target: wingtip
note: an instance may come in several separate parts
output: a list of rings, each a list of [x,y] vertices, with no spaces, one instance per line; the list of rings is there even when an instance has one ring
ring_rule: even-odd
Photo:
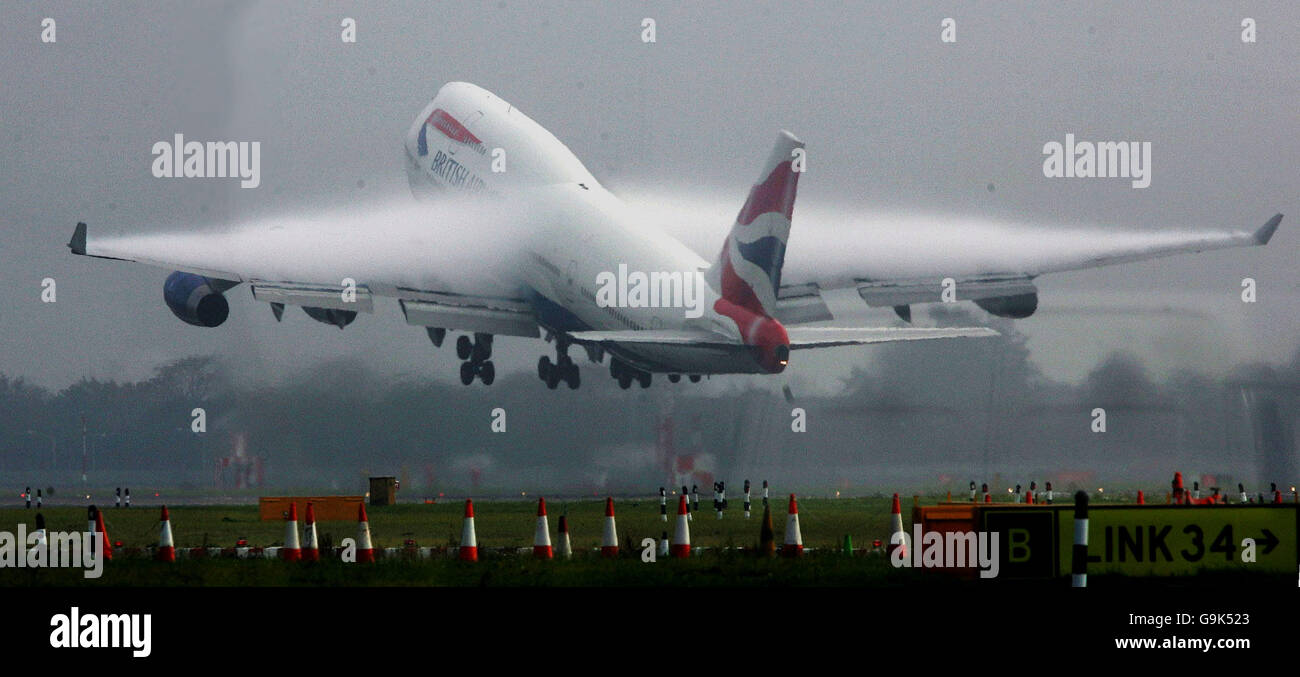
[[[1276,231],[1283,217],[1282,213],[1278,213],[1270,219],[1254,233],[1253,237],[1257,245],[1266,245],[1270,240]]]
[[[87,224],[83,222],[78,222],[71,240],[66,244],[74,255],[86,255]]]

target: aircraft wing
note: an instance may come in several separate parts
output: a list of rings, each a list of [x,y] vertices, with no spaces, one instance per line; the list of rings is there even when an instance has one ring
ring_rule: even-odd
[[[1000,335],[997,331],[984,327],[929,328],[861,327],[843,328],[829,327],[786,327],[792,350],[917,340],[972,337],[988,337]],[[649,330],[588,331],[571,333],[570,337],[579,342],[645,344],[708,347],[734,347],[738,344],[718,334],[704,330]]]
[[[429,206],[322,218],[279,218],[253,222],[222,232],[179,232],[100,238],[91,236],[85,223],[79,223],[68,246],[74,255],[129,261],[207,277],[220,292],[246,282],[254,298],[271,304],[278,320],[285,305],[373,313],[374,297],[396,298],[409,324],[473,332],[535,337],[540,335],[532,310],[522,297],[510,252],[518,248],[506,238],[482,234],[492,228],[436,228],[429,220]],[[341,293],[349,281],[355,286],[355,300],[345,301]]]
[[[900,316],[910,317],[909,304],[939,302],[945,279],[955,282],[955,299],[982,302],[1007,317],[1025,316],[1036,303],[1035,278],[1039,275],[1125,263],[1185,253],[1268,244],[1283,218],[1279,213],[1258,226],[1229,228],[1138,229],[1114,226],[1019,223],[958,215],[872,210],[866,207],[803,200],[795,209],[781,276],[775,316],[788,326],[835,319],[822,297],[829,290],[854,289],[869,306],[894,307]],[[633,206],[657,215],[660,226],[703,256],[712,256],[725,233],[722,225],[734,221],[734,205],[711,194],[676,190],[648,191],[624,196]]]
[[[834,319],[821,296],[821,291],[852,287],[870,307],[894,307],[904,319],[910,319],[909,304],[940,302],[946,279],[951,281],[956,300],[976,301],[993,313],[1016,317],[1033,312],[1037,305],[1035,278],[1040,275],[1234,247],[1267,245],[1283,217],[1277,214],[1256,229],[1209,232],[1139,232],[1083,231],[1038,232],[979,224],[971,229],[956,228],[946,236],[936,229],[900,231],[897,239],[910,245],[875,248],[857,243],[852,233],[830,239],[838,245],[832,250],[815,241],[802,251],[795,245],[787,252],[786,269],[778,296],[778,318],[789,325]],[[1024,303],[1019,309],[1005,305],[1007,300]]]

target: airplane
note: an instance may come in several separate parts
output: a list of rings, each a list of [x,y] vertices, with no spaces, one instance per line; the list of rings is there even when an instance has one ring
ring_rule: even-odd
[[[722,374],[780,374],[788,367],[793,351],[888,342],[997,336],[989,327],[911,327],[911,305],[944,301],[945,286],[997,317],[1025,318],[1037,309],[1036,275],[1219,248],[1267,244],[1282,218],[1280,213],[1254,231],[1111,236],[1070,251],[1003,261],[996,256],[951,254],[940,263],[926,264],[923,250],[912,268],[874,268],[870,252],[854,253],[847,273],[808,262],[796,280],[782,278],[805,144],[789,132],[781,130],[730,230],[710,262],[667,232],[655,213],[636,210],[604,188],[562,142],[514,106],[475,84],[454,81],[443,86],[413,121],[404,139],[407,180],[421,212],[400,211],[331,229],[311,218],[263,219],[223,233],[192,232],[89,239],[85,222],[78,223],[68,246],[75,255],[140,262],[173,270],[164,283],[164,303],[182,322],[201,327],[218,327],[230,314],[225,292],[246,282],[255,300],[269,303],[278,322],[286,305],[298,305],[313,319],[343,329],[361,312],[373,313],[375,297],[395,298],[408,324],[424,327],[434,347],[441,347],[448,330],[462,332],[455,342],[462,384],[494,383],[493,336],[541,337],[555,346],[555,358],[540,356],[536,373],[549,389],[580,387],[580,372],[567,350],[578,344],[597,365],[609,357],[609,374],[624,389],[650,386],[653,373],[665,374],[671,383]],[[853,288],[869,306],[891,307],[908,327],[807,326],[835,319],[821,293],[839,288]],[[474,220],[465,205],[485,205],[483,236],[497,241],[471,255],[448,245],[439,224]]]

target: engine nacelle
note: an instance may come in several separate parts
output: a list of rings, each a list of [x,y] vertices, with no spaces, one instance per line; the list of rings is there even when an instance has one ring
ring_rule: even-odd
[[[987,312],[998,317],[1014,319],[1024,319],[1034,314],[1038,305],[1037,292],[1033,293],[978,299],[973,302]]]
[[[229,315],[228,302],[213,282],[204,276],[177,271],[169,275],[164,284],[164,300],[174,315],[183,321],[194,326],[213,327],[221,325]]]
[[[357,311],[351,311],[313,307],[303,307],[304,312],[313,319],[319,322],[336,326],[341,329],[348,325],[357,317]]]

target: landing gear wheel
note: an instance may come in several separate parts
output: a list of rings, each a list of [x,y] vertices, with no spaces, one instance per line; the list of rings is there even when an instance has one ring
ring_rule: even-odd
[[[670,382],[675,384],[680,382],[681,378],[681,374],[669,374],[667,377]]]
[[[456,344],[456,353],[458,358],[462,360],[468,360],[470,357],[474,347],[468,336],[462,335],[458,337]]]
[[[609,367],[610,377],[614,379],[619,379],[622,369],[622,363],[616,358],[612,358]]]
[[[552,364],[548,356],[543,356],[539,358],[537,368],[538,378],[543,381],[546,381],[548,374],[552,368]]]
[[[548,388],[553,390],[557,388],[562,376],[558,368],[553,368],[548,371],[545,381]]]
[[[580,376],[578,366],[570,362],[565,370],[565,381],[571,390],[576,390],[580,385]]]
[[[474,342],[472,350],[472,359],[476,362],[485,362],[491,358],[491,343],[480,339]]]
[[[693,383],[699,383],[701,379],[701,376],[697,374],[689,375],[689,380]]]
[[[648,372],[641,372],[637,375],[637,379],[642,389],[648,388],[651,384],[651,374]]]
[[[617,378],[620,388],[626,390],[630,388],[633,376],[629,373],[625,372],[621,372]]]
[[[494,382],[495,374],[494,364],[491,361],[487,361],[480,364],[478,370],[478,376],[484,385],[489,386]]]
[[[475,372],[473,364],[467,361],[462,363],[460,369],[460,380],[462,384],[467,386],[471,384],[475,377]]]

